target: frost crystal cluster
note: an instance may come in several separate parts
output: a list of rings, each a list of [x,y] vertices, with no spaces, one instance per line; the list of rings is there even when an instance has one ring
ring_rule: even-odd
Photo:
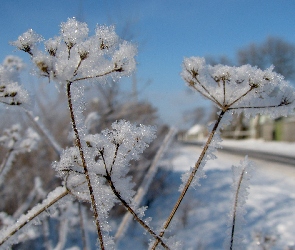
[[[284,116],[293,111],[295,97],[294,90],[283,78],[283,76],[273,72],[274,66],[264,70],[249,65],[245,65],[238,67],[233,67],[222,65],[214,65],[216,66],[206,65],[205,58],[194,57],[184,59],[182,76],[189,86],[199,92],[201,95],[210,100],[223,111],[231,110],[238,113],[244,112],[246,116],[254,116],[258,114],[266,114],[273,117]]]

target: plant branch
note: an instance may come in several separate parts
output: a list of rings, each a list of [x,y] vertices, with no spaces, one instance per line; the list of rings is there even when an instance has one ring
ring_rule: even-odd
[[[79,68],[83,60],[81,58],[73,74],[73,76],[76,76]]]
[[[8,160],[13,153],[14,149],[12,147],[6,154],[3,161],[0,166],[0,176],[1,176],[6,165],[8,161]]]
[[[7,240],[30,222],[39,215],[57,202],[64,197],[69,194],[69,191],[64,187],[58,187],[48,195],[48,198],[44,200],[41,204],[38,204],[30,210],[27,214],[20,217],[15,224],[9,226],[2,232],[0,240],[0,246],[4,244]]]
[[[24,108],[24,110],[26,114],[35,127],[38,131],[43,137],[46,141],[55,151],[57,155],[60,155],[62,148],[40,123],[36,121],[35,117],[31,114],[33,113]]]
[[[133,200],[134,204],[140,204],[150,185],[156,173],[159,166],[159,164],[158,163],[165,151],[173,140],[173,136],[177,133],[175,128],[170,128],[155,156],[140,186],[137,190],[137,192]],[[125,230],[127,230],[128,226],[130,223],[132,219],[132,214],[127,211],[127,212],[124,216],[121,223],[120,224],[114,237],[115,241],[118,243],[121,238],[123,237]]]
[[[222,108],[223,107],[214,97],[209,94],[206,93],[206,94],[201,91],[197,88],[196,87],[194,84],[190,84],[191,88],[192,87],[203,96],[207,99],[208,99],[213,102],[217,104],[218,106]]]
[[[122,197],[119,192],[116,188],[112,180],[111,175],[112,167],[109,173],[109,171],[108,171],[104,156],[104,155],[102,151],[100,151],[101,156],[103,161],[106,172],[106,174],[104,177],[110,185],[111,189],[115,195],[129,212],[133,215],[134,219],[157,240],[158,240],[165,249],[169,249],[168,247],[156,233],[141,219],[138,216],[135,212],[129,205]],[[112,165],[113,166],[116,160],[116,158],[120,144],[116,144],[116,148],[115,155],[113,160]]]
[[[193,70],[194,71],[191,71],[187,69],[186,69],[192,77],[192,78],[196,80],[199,85],[201,86],[208,96],[207,96],[195,87],[195,83],[193,81],[185,79],[189,84],[191,86],[204,96],[214,102],[220,107],[222,107],[221,103],[213,96],[210,93],[206,87],[201,83],[197,77],[198,75],[198,73]]]
[[[207,88],[200,82],[198,78],[195,78],[196,80],[205,91],[208,95],[209,96],[213,99],[213,103],[214,101],[218,106],[222,107],[221,103],[213,96],[212,96]]]
[[[78,206],[79,218],[81,233],[82,236],[83,250],[88,250],[88,247],[86,237],[86,232],[84,219],[86,218],[83,218],[83,214],[82,209],[85,209],[81,206],[83,205],[79,202],[78,201]]]
[[[226,93],[225,79],[224,81],[223,79],[223,94],[224,96],[223,101],[223,105],[225,105]]]
[[[112,190],[115,195],[129,212],[133,215],[134,219],[146,230],[166,249],[170,249],[169,248],[157,234],[141,219],[140,219],[136,213],[129,205],[121,196],[119,192],[115,187],[110,175],[109,175],[107,171],[107,176],[105,176],[105,177],[109,184]]]
[[[93,76],[87,76],[79,78],[77,78],[71,81],[74,82],[84,80],[92,79],[102,77],[110,74],[114,72],[121,72],[124,70],[121,68],[114,67],[113,69],[104,73]]]
[[[229,107],[230,107],[245,96],[255,88],[256,87],[251,86],[249,90],[247,91],[242,95],[231,103],[226,106]]]
[[[228,110],[232,110],[243,109],[252,109],[267,108],[275,108],[289,105],[291,103],[285,104],[279,103],[281,104],[276,105],[262,106],[248,106],[240,107],[232,108],[228,108]]]
[[[203,159],[216,132],[220,122],[222,118],[226,111],[227,110],[222,110],[218,117],[204,147],[201,153],[197,162],[196,162],[194,167],[182,191],[178,199],[169,216],[166,221],[160,234],[159,233],[159,237],[161,237],[165,234],[165,230],[167,229],[180,205],[190,186]],[[153,250],[156,249],[157,245],[159,244],[159,240],[156,240],[152,248]]]
[[[81,159],[84,170],[84,174],[87,182],[88,187],[91,200],[91,203],[95,220],[97,231],[98,236],[99,238],[101,250],[105,250],[104,245],[99,218],[97,206],[95,199],[92,185],[90,179],[88,168],[86,162],[82,145],[78,131],[78,130],[74,113],[71,94],[71,86],[72,82],[68,82],[67,85],[67,89],[68,105],[69,107],[72,124],[76,139],[76,145],[78,146]]]
[[[234,249],[233,248],[234,234],[235,230],[235,226],[237,214],[238,201],[239,195],[240,190],[242,181],[244,176],[245,170],[244,168],[241,174],[238,182],[238,186],[236,191],[235,196],[234,208],[233,215],[232,226],[231,235],[230,246],[230,250]]]
[[[120,145],[118,142],[116,145],[116,147],[113,160],[110,168],[110,176],[112,173],[113,167],[115,163],[118,153],[118,152]]]

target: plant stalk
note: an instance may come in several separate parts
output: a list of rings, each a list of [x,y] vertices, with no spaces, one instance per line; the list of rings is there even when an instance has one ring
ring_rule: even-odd
[[[90,178],[88,169],[85,158],[84,153],[79,135],[73,108],[71,93],[71,86],[72,82],[68,82],[67,85],[67,89],[68,105],[69,107],[72,124],[76,139],[76,145],[78,146],[82,163],[84,170],[84,172],[90,194],[91,202],[92,207],[96,225],[98,237],[99,237],[100,244],[101,250],[105,250],[101,229],[98,212],[97,206],[94,195],[93,189]]]
[[[12,236],[25,226],[35,218],[45,211],[50,207],[57,202],[62,198],[69,194],[69,192],[65,187],[63,191],[64,192],[62,192],[56,196],[52,197],[50,197],[50,200],[45,200],[43,201],[44,205],[42,204],[38,204],[27,213],[26,216],[22,217],[14,224],[8,227],[2,235],[0,241],[0,246],[3,244]],[[61,187],[59,187],[54,190],[56,190]]]
[[[227,110],[222,110],[218,117],[204,147],[201,153],[197,162],[196,162],[194,167],[182,191],[178,199],[171,212],[164,225],[162,230],[159,235],[159,237],[161,237],[165,234],[165,230],[167,229],[171,222],[183,199],[186,194],[197,171],[207,151],[217,129],[222,118],[226,111]],[[155,250],[159,242],[157,238],[151,250]]]
[[[232,223],[231,237],[230,244],[230,250],[234,249],[233,248],[234,237],[235,229],[236,220],[237,214],[237,210],[239,194],[241,186],[242,181],[245,173],[245,169],[244,168],[239,179],[237,190],[235,194],[235,198],[234,207]]]
[[[169,248],[157,234],[141,219],[138,216],[135,212],[129,205],[121,196],[120,194],[115,187],[112,180],[110,175],[108,175],[104,178],[106,178],[113,192],[120,201],[124,206],[133,216],[135,220],[157,240],[165,249],[169,249]]]

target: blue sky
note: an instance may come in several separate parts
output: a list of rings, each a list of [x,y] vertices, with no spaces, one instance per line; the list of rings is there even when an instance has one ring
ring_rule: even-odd
[[[96,24],[114,24],[120,32],[127,20],[130,24],[132,39],[139,47],[137,75],[140,90],[147,81],[151,80],[151,84],[140,94],[140,98],[149,100],[158,108],[161,119],[166,123],[183,126],[181,120],[183,111],[192,109],[199,106],[208,106],[201,97],[196,94],[192,95],[187,94],[185,85],[180,76],[182,58],[191,56],[226,55],[232,58],[237,50],[253,42],[262,42],[269,36],[277,36],[295,44],[295,1],[287,0],[187,0],[152,0],[148,1],[138,0],[116,0],[53,0],[49,1],[37,0],[2,0],[0,10],[1,33],[0,40],[0,60],[3,60],[6,55],[15,53],[23,58],[27,58],[24,54],[14,52],[14,48],[7,43],[14,40],[27,29],[31,28],[47,39],[59,33],[59,24],[74,16],[82,18],[89,26],[90,30],[94,30]]]

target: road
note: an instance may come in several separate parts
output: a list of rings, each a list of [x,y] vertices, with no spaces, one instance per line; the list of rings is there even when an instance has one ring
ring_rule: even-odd
[[[231,147],[223,146],[223,148],[218,150],[222,151],[220,152],[225,152],[236,155],[243,155],[243,156],[247,155],[252,158],[266,161],[280,163],[288,165],[295,166],[295,157],[291,156],[277,154],[251,150],[249,149],[244,149]],[[201,146],[204,144],[201,142],[183,142],[184,145],[194,145]]]

